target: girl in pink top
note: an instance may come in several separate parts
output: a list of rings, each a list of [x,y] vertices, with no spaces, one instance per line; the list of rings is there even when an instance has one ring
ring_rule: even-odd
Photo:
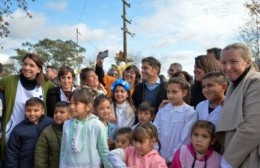
[[[157,151],[153,149],[154,145],[158,143],[160,149],[160,145],[156,128],[153,124],[149,123],[147,123],[142,125],[135,128],[133,132],[133,146],[128,147],[125,149],[120,148],[112,151],[109,154],[109,159],[114,168],[163,168],[167,168],[167,166],[165,160],[161,157]]]
[[[220,168],[221,158],[220,154],[214,151],[213,147],[211,146],[214,144],[215,140],[215,126],[211,122],[204,120],[199,120],[194,124],[192,128],[191,135],[192,143],[187,145],[184,145],[175,153],[171,168]]]

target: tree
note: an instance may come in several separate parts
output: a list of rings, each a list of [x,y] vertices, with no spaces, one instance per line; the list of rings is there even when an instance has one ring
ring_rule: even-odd
[[[248,9],[249,15],[249,19],[250,20],[246,21],[245,25],[240,28],[240,39],[248,45],[251,49],[253,53],[253,55],[256,61],[259,62],[260,60],[260,1],[258,0],[250,0],[243,5]]]
[[[82,47],[78,45],[78,44],[71,40],[64,41],[57,39],[59,40],[51,40],[47,38],[42,40],[35,44],[32,44],[28,42],[22,43],[23,47],[29,48],[33,50],[36,53],[40,55],[44,62],[44,68],[48,65],[52,65],[57,67],[61,67],[63,65],[69,66],[73,68],[79,67],[84,61],[84,56],[81,54],[87,51]],[[15,50],[17,54],[16,56],[11,56],[10,59],[15,68],[10,68],[13,69],[19,69],[22,62],[22,60],[25,54],[29,52],[26,51],[28,50],[16,48]]]
[[[16,8],[14,7],[17,7],[23,10],[30,18],[32,17],[30,13],[28,11],[27,5],[27,1],[25,0],[1,0],[0,3],[0,39],[5,38],[3,37],[8,37],[8,36],[10,33],[8,29],[9,24],[7,23],[9,22],[5,21],[5,16],[6,18],[10,18],[13,16],[11,16],[13,12]],[[32,0],[30,1],[34,1],[36,0]]]

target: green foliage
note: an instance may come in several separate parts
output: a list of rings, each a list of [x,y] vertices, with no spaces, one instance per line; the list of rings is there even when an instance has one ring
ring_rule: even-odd
[[[59,39],[55,40],[51,40],[47,38],[42,40],[35,44],[34,44],[27,42],[23,43],[22,46],[26,48],[30,48],[31,49],[38,54],[39,54],[44,62],[44,68],[48,65],[52,65],[59,68],[63,65],[69,66],[73,68],[77,67],[83,63],[84,57],[82,54],[87,51],[86,50],[86,49],[78,45],[78,44],[71,40],[63,41]],[[10,69],[15,69],[19,69],[22,62],[22,60],[24,56],[27,52],[26,50],[17,48],[15,50],[17,54],[18,55],[12,56],[11,55],[10,59],[14,67]],[[11,72],[14,73],[16,72]]]

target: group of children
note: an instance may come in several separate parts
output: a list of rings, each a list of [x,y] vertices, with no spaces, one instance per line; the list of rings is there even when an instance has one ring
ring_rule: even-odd
[[[117,168],[129,167],[134,168],[165,168],[169,166],[173,168],[196,167],[205,167],[216,168],[220,167],[221,157],[212,147],[215,142],[215,126],[220,116],[221,108],[221,104],[224,99],[224,93],[227,87],[227,81],[221,73],[217,72],[212,72],[204,77],[202,82],[203,92],[207,100],[200,103],[195,109],[184,102],[189,94],[189,87],[188,83],[178,78],[173,78],[168,81],[167,88],[167,96],[169,103],[164,106],[156,113],[155,109],[147,102],[143,102],[138,108],[136,114],[130,95],[130,85],[125,81],[119,79],[110,87],[113,93],[112,102],[104,95],[99,96],[94,99],[88,91],[83,89],[78,89],[74,91],[70,99],[70,103],[64,102],[57,103],[54,112],[53,120],[44,115],[45,107],[44,102],[37,98],[32,98],[27,101],[25,107],[25,113],[26,119],[15,127],[11,134],[7,145],[6,154],[6,167],[56,167],[67,168],[76,167],[93,168],[102,166],[106,168],[114,167]],[[139,122],[134,125],[137,116]]]

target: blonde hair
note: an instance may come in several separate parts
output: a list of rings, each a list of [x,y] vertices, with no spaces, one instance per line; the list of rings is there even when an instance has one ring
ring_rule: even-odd
[[[250,60],[252,60],[252,52],[249,47],[246,47],[248,46],[242,43],[234,43],[232,44],[231,44],[227,46],[222,50],[221,55],[222,55],[224,51],[231,49],[237,49],[241,51],[241,56],[245,61]]]

